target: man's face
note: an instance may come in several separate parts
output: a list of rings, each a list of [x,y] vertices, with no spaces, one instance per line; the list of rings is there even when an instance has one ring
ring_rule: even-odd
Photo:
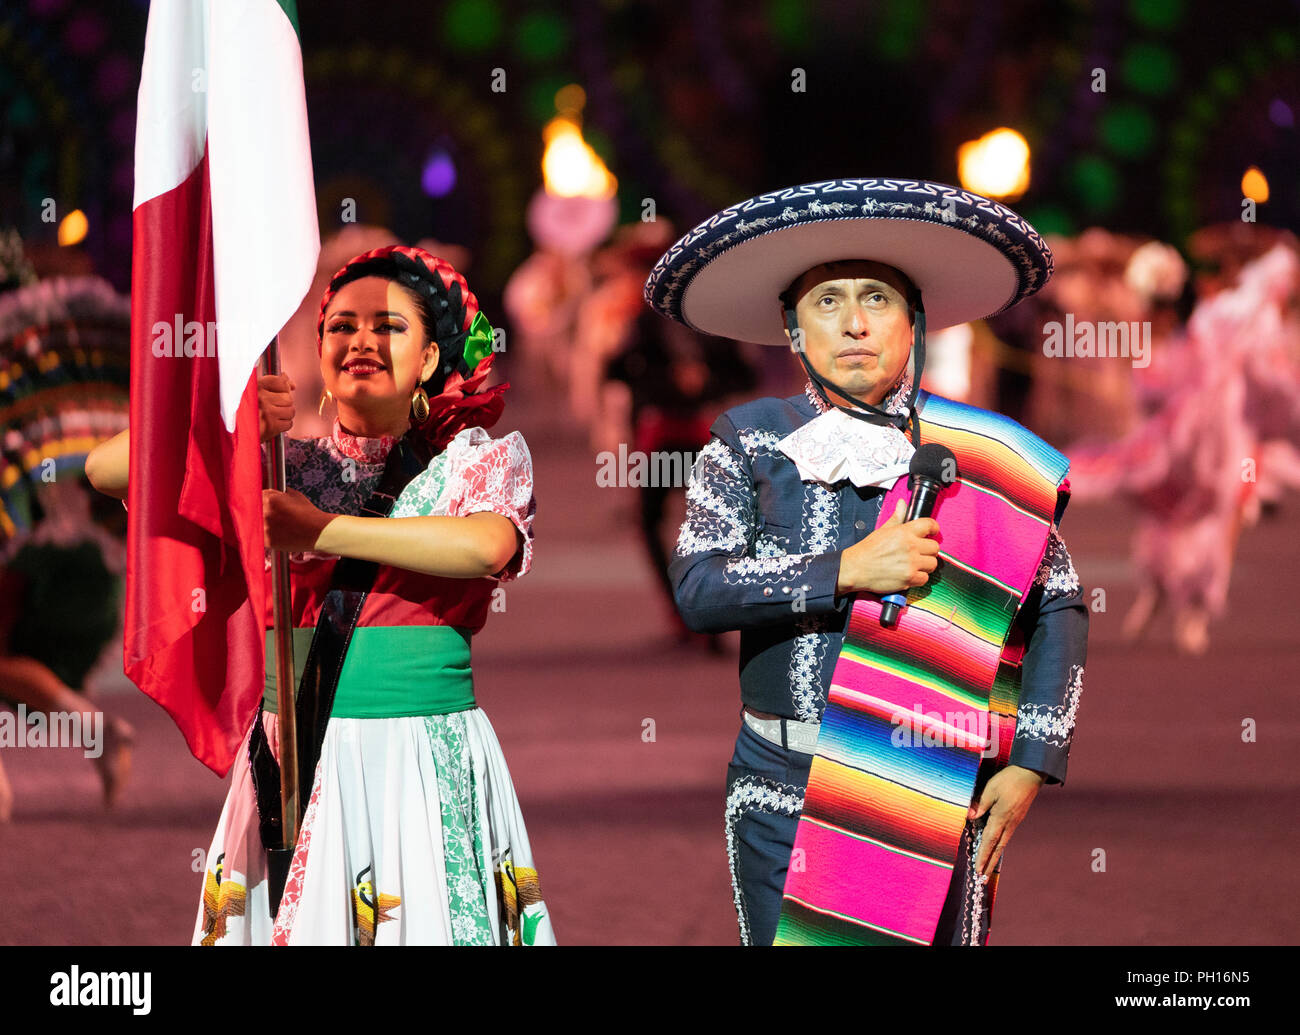
[[[808,362],[816,373],[863,402],[879,405],[907,366],[912,344],[912,327],[906,294],[907,282],[894,268],[864,259],[821,264],[805,272],[795,283],[792,294],[797,299],[796,314]]]

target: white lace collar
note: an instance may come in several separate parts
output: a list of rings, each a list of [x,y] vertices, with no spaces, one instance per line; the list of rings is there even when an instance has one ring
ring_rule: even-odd
[[[776,447],[796,464],[801,480],[818,482],[830,486],[846,479],[858,487],[878,486],[889,487],[901,476],[906,474],[915,448],[904,433],[894,426],[868,423],[828,406],[810,382],[805,387],[805,392],[820,415],[788,435]],[[906,373],[886,399],[884,408],[889,412],[902,413],[910,394],[911,378]]]

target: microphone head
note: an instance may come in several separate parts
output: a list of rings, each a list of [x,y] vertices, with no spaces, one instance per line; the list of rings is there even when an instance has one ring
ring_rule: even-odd
[[[956,458],[950,448],[938,443],[926,443],[916,450],[909,466],[909,481],[919,478],[932,481],[942,486],[949,486],[956,480],[958,473]]]

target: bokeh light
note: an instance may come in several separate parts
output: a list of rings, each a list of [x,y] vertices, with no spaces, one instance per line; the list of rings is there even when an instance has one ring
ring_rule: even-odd
[[[1071,184],[1086,209],[1094,215],[1108,211],[1113,208],[1119,197],[1120,179],[1112,164],[1103,158],[1093,155],[1085,155],[1076,160],[1070,171]]]
[[[58,245],[63,246],[70,246],[78,244],[86,237],[88,230],[88,220],[84,212],[80,209],[76,209],[66,215],[60,222],[57,233]]]
[[[1108,108],[1099,119],[1099,134],[1109,149],[1123,157],[1131,159],[1138,158],[1148,153],[1154,145],[1157,131],[1155,121],[1146,110],[1136,104],[1121,102]]]
[[[1130,9],[1133,20],[1139,24],[1155,30],[1169,30],[1183,20],[1184,8],[1182,0],[1131,0]]]
[[[562,87],[555,92],[554,103],[556,111],[561,115],[568,117],[576,117],[580,115],[586,104],[586,92],[580,84],[570,83]]]
[[[558,116],[544,128],[543,135],[546,145],[542,166],[546,192],[558,197],[581,197],[601,199],[613,198],[617,190],[617,182],[596,153],[585,141],[577,124],[566,117]]]
[[[423,169],[421,183],[423,191],[431,197],[438,198],[450,194],[456,185],[457,175],[455,164],[450,154],[442,147],[437,147],[430,154]]]
[[[448,5],[444,18],[444,27],[449,43],[458,50],[473,52],[486,50],[496,44],[501,32],[502,16],[497,4],[491,0],[454,0]]]
[[[518,19],[515,35],[515,47],[519,54],[528,60],[539,63],[552,60],[563,53],[568,43],[569,31],[566,22],[559,16],[550,12],[531,12]]]
[[[1177,82],[1177,61],[1169,50],[1164,47],[1149,43],[1134,43],[1127,48],[1121,59],[1123,80],[1137,92],[1158,96],[1167,94]]]
[[[991,131],[978,139],[961,145],[958,151],[958,167],[961,184],[968,189],[998,199],[1013,200],[1021,196],[1029,185],[1030,175],[1029,161],[1030,149],[1024,137],[1013,129],[1002,127]]]
[[[1269,184],[1263,172],[1257,166],[1252,166],[1247,169],[1242,178],[1241,183],[1242,195],[1260,204],[1266,203],[1269,199]]]

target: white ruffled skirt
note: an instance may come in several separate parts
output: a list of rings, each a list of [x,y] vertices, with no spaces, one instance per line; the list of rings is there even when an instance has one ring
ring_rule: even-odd
[[[246,749],[242,754],[206,860],[204,885],[193,937],[194,944],[307,944],[538,945],[555,943],[511,778],[495,734],[483,710],[477,708],[445,715],[373,719],[331,718],[278,914],[270,917],[265,861]],[[263,713],[268,742],[277,753],[277,716]]]

